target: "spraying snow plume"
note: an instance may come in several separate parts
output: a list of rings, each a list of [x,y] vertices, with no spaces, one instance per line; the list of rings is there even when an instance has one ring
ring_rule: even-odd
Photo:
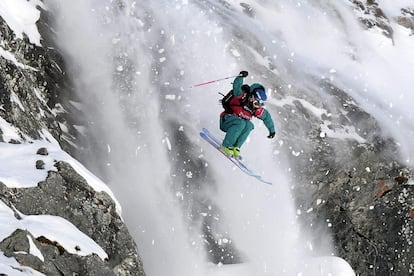
[[[88,151],[85,160],[96,173],[105,179],[122,203],[124,210],[123,214],[129,227],[139,246],[139,251],[145,252],[142,256],[148,275],[189,275],[196,270],[202,254],[194,253],[175,199],[169,189],[170,166],[166,158],[165,146],[162,142],[164,136],[160,117],[159,92],[157,84],[153,83],[153,79],[157,74],[151,51],[151,37],[157,38],[158,34],[147,33],[143,28],[144,22],[140,21],[137,8],[133,9],[132,5],[126,6],[98,1],[76,1],[68,5],[61,1],[52,5],[58,12],[58,24],[61,47],[70,58],[69,63],[76,89],[87,112],[84,119],[90,131]],[[150,20],[148,16],[141,20]],[[179,249],[179,254],[173,253]]]

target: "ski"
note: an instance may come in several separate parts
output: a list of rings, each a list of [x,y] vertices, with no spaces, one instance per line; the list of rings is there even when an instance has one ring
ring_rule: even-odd
[[[242,171],[246,174],[253,177],[262,182],[266,184],[272,185],[272,183],[265,180],[259,175],[253,172],[242,160],[238,159],[235,158],[226,154],[220,149],[221,145],[221,141],[211,134],[209,130],[205,128],[204,127],[200,133],[200,136],[206,141],[220,152],[235,165]]]

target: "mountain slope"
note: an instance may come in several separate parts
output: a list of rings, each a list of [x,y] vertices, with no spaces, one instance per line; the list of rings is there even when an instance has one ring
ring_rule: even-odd
[[[408,73],[414,62],[412,55],[413,9],[411,1],[341,1],[337,2],[273,1],[155,1],[74,1],[48,1],[49,12],[42,11],[42,19],[37,22],[42,40],[29,29],[8,26],[3,20],[1,49],[1,152],[11,152],[9,142],[29,146],[45,140],[48,152],[54,152],[57,145],[78,158],[109,185],[121,202],[131,239],[109,194],[91,186],[90,172],[83,176],[61,153],[56,161],[34,154],[38,150],[30,149],[27,167],[43,176],[31,188],[15,187],[3,182],[14,178],[5,169],[0,176],[5,221],[19,221],[46,214],[65,218],[93,240],[83,240],[96,255],[85,256],[61,240],[57,241],[22,230],[5,234],[0,249],[43,273],[54,273],[63,261],[65,269],[75,263],[78,271],[98,275],[144,275],[143,267],[136,248],[137,242],[147,275],[182,275],[235,274],[274,275],[339,273],[339,263],[345,259],[358,275],[409,275],[414,270],[412,246],[413,232],[412,162],[414,155],[410,140],[414,132],[411,92],[412,78]],[[198,139],[198,131],[205,126],[218,134],[219,95],[215,92],[229,90],[232,83],[226,81],[191,89],[194,83],[235,74],[244,69],[250,71],[246,83],[260,82],[265,85],[270,99],[266,105],[277,125],[277,140],[265,141],[266,130],[255,120],[256,129],[242,150],[250,164],[276,184],[266,188],[245,177]],[[325,255],[337,255],[332,270],[325,271],[330,258],[320,260]],[[32,249],[31,240],[43,253],[45,262]],[[217,268],[205,269],[205,262],[217,264]],[[41,2],[33,0],[23,4],[44,6]],[[30,11],[32,22],[37,20],[36,9]],[[352,275],[347,266],[342,272]]]
[[[62,150],[72,151],[76,147],[74,134],[79,133],[68,121],[70,112],[76,109],[75,97],[68,95],[71,89],[65,76],[63,59],[57,51],[48,44],[50,36],[40,36],[35,25],[37,23],[43,33],[52,35],[44,5],[37,1],[6,1],[1,6],[0,28],[1,32],[0,63],[1,94],[0,123],[0,153],[1,157],[0,182],[1,227],[0,244],[0,272],[9,275],[68,275],[74,273],[85,275],[145,275],[136,247],[121,217],[121,209],[112,193],[105,185],[78,162]]]

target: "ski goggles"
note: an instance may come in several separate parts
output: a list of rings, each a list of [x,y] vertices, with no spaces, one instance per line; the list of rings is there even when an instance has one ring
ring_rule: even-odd
[[[266,102],[267,98],[265,91],[261,89],[259,89],[255,91],[255,95],[253,103],[253,106],[256,108],[260,108],[260,107],[265,105],[265,100]]]
[[[255,108],[259,108],[263,106],[264,104],[265,103],[258,100],[254,100],[252,103],[253,107]]]

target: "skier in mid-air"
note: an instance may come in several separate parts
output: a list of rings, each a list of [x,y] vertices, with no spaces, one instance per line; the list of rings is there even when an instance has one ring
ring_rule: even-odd
[[[250,133],[255,128],[251,120],[253,116],[262,120],[269,131],[268,139],[274,138],[275,134],[275,127],[270,113],[263,107],[267,99],[265,88],[260,83],[255,83],[250,86],[243,83],[244,78],[248,76],[248,71],[241,71],[239,75],[234,79],[232,91],[222,99],[222,104],[225,109],[220,115],[220,129],[226,133],[225,137],[222,143],[221,149],[226,155],[233,156],[236,158],[240,158],[240,149]]]

